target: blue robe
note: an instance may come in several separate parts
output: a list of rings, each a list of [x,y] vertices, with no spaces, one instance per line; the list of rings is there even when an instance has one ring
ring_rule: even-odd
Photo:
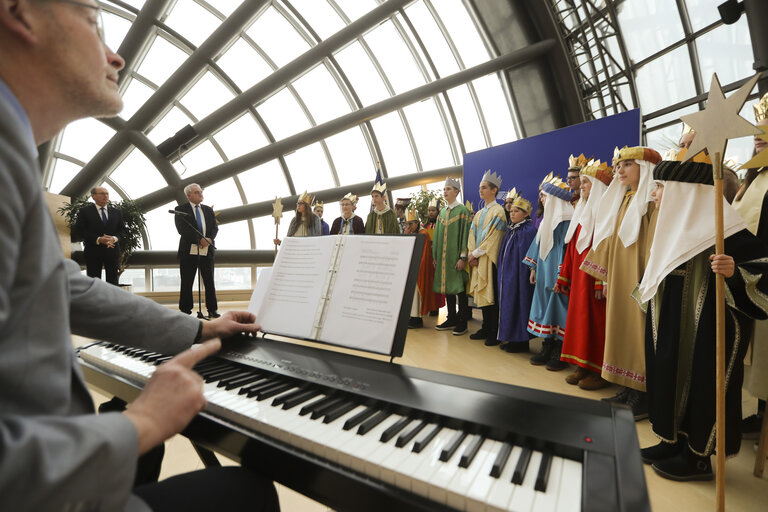
[[[531,219],[527,219],[517,224],[509,227],[502,242],[498,259],[498,277],[499,327],[497,339],[503,342],[526,342],[530,337],[527,330],[534,287],[529,281],[529,269],[523,262],[527,250],[535,238],[537,231]]]
[[[329,225],[323,220],[321,218],[321,234],[324,235],[329,235],[330,231]]]
[[[554,338],[560,340],[564,338],[567,315],[568,299],[566,295],[553,292],[553,288],[556,283],[564,256],[566,248],[564,240],[570,221],[562,221],[556,227],[553,236],[553,246],[545,260],[541,260],[539,253],[539,244],[535,237],[524,259],[525,264],[536,270],[536,282],[527,330],[533,335],[545,338]]]

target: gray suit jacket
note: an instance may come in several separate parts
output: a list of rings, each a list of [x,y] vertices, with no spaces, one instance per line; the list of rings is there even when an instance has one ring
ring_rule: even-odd
[[[119,413],[96,415],[72,348],[71,333],[174,353],[189,347],[197,332],[200,321],[83,275],[78,265],[63,258],[53,223],[43,197],[34,145],[29,139],[28,125],[9,101],[0,94],[0,508],[17,511],[148,510],[144,502],[130,495],[137,457],[137,433],[131,421]]]

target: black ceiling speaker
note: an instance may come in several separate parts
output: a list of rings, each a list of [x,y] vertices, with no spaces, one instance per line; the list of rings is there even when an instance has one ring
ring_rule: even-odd
[[[183,146],[192,140],[197,136],[196,130],[190,125],[186,125],[174,135],[167,139],[157,146],[158,151],[165,157],[167,158],[176,153]]]

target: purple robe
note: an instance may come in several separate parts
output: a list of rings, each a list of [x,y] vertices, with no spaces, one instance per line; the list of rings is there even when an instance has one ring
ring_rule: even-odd
[[[498,260],[498,283],[499,321],[498,340],[505,342],[524,342],[529,340],[530,336],[527,329],[534,288],[529,281],[530,268],[523,263],[528,249],[536,235],[537,230],[530,218],[522,222],[508,228],[501,245]]]

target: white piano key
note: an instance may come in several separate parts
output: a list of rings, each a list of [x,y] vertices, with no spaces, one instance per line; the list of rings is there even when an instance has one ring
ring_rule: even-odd
[[[578,512],[581,510],[582,482],[582,463],[568,459],[562,459],[562,466],[560,490],[557,502],[557,512]]]
[[[545,492],[536,491],[532,510],[536,512],[549,512],[557,510],[557,505],[560,488],[563,460],[561,457],[553,456],[547,486]],[[579,497],[581,492],[579,489]]]
[[[472,512],[481,512],[485,510],[487,497],[493,485],[497,479],[491,476],[490,473],[498,453],[501,449],[504,443],[494,440],[487,440],[485,444],[488,445],[488,449],[490,454],[479,468],[476,477],[469,488],[465,498],[466,502],[465,509]]]
[[[534,488],[537,475],[542,456],[541,452],[534,450],[532,454],[522,483],[516,488],[508,507],[509,510],[515,512],[528,512],[532,509],[534,498],[536,492]]]
[[[489,472],[492,463],[486,464],[489,457],[495,457],[494,443],[486,439],[478,451],[470,465],[466,468],[458,468],[457,472],[450,481],[446,488],[447,494],[447,505],[459,510],[466,510],[467,502],[466,496],[469,492],[471,487],[482,470]]]
[[[420,439],[421,437],[435,428],[436,424],[430,423],[423,428],[422,430],[408,445],[401,448],[403,450],[407,450],[410,454],[399,468],[399,474],[395,474],[395,482],[398,487],[402,487],[406,489],[410,488],[414,478],[417,474],[419,467],[426,459],[436,443],[440,444],[439,439],[442,433],[438,433],[432,441],[422,452],[418,453],[413,452],[412,448],[416,441]]]
[[[451,458],[446,461],[438,461],[440,465],[431,477],[429,481],[430,485],[428,494],[430,499],[443,504],[447,504],[447,493],[446,489],[451,479],[457,471],[461,471],[465,468],[459,468],[458,464],[461,456],[464,451],[471,442],[473,437],[468,435],[461,443]]]
[[[498,512],[506,511],[508,505],[511,500],[516,488],[511,482],[512,475],[522,450],[520,446],[514,445],[507,462],[502,472],[492,487],[487,497],[487,511]]]
[[[412,492],[427,497],[429,496],[430,483],[436,473],[444,463],[439,460],[439,456],[443,448],[448,444],[455,434],[457,430],[447,428],[443,428],[422,451],[422,461],[416,469],[410,473],[412,478],[411,487]]]

